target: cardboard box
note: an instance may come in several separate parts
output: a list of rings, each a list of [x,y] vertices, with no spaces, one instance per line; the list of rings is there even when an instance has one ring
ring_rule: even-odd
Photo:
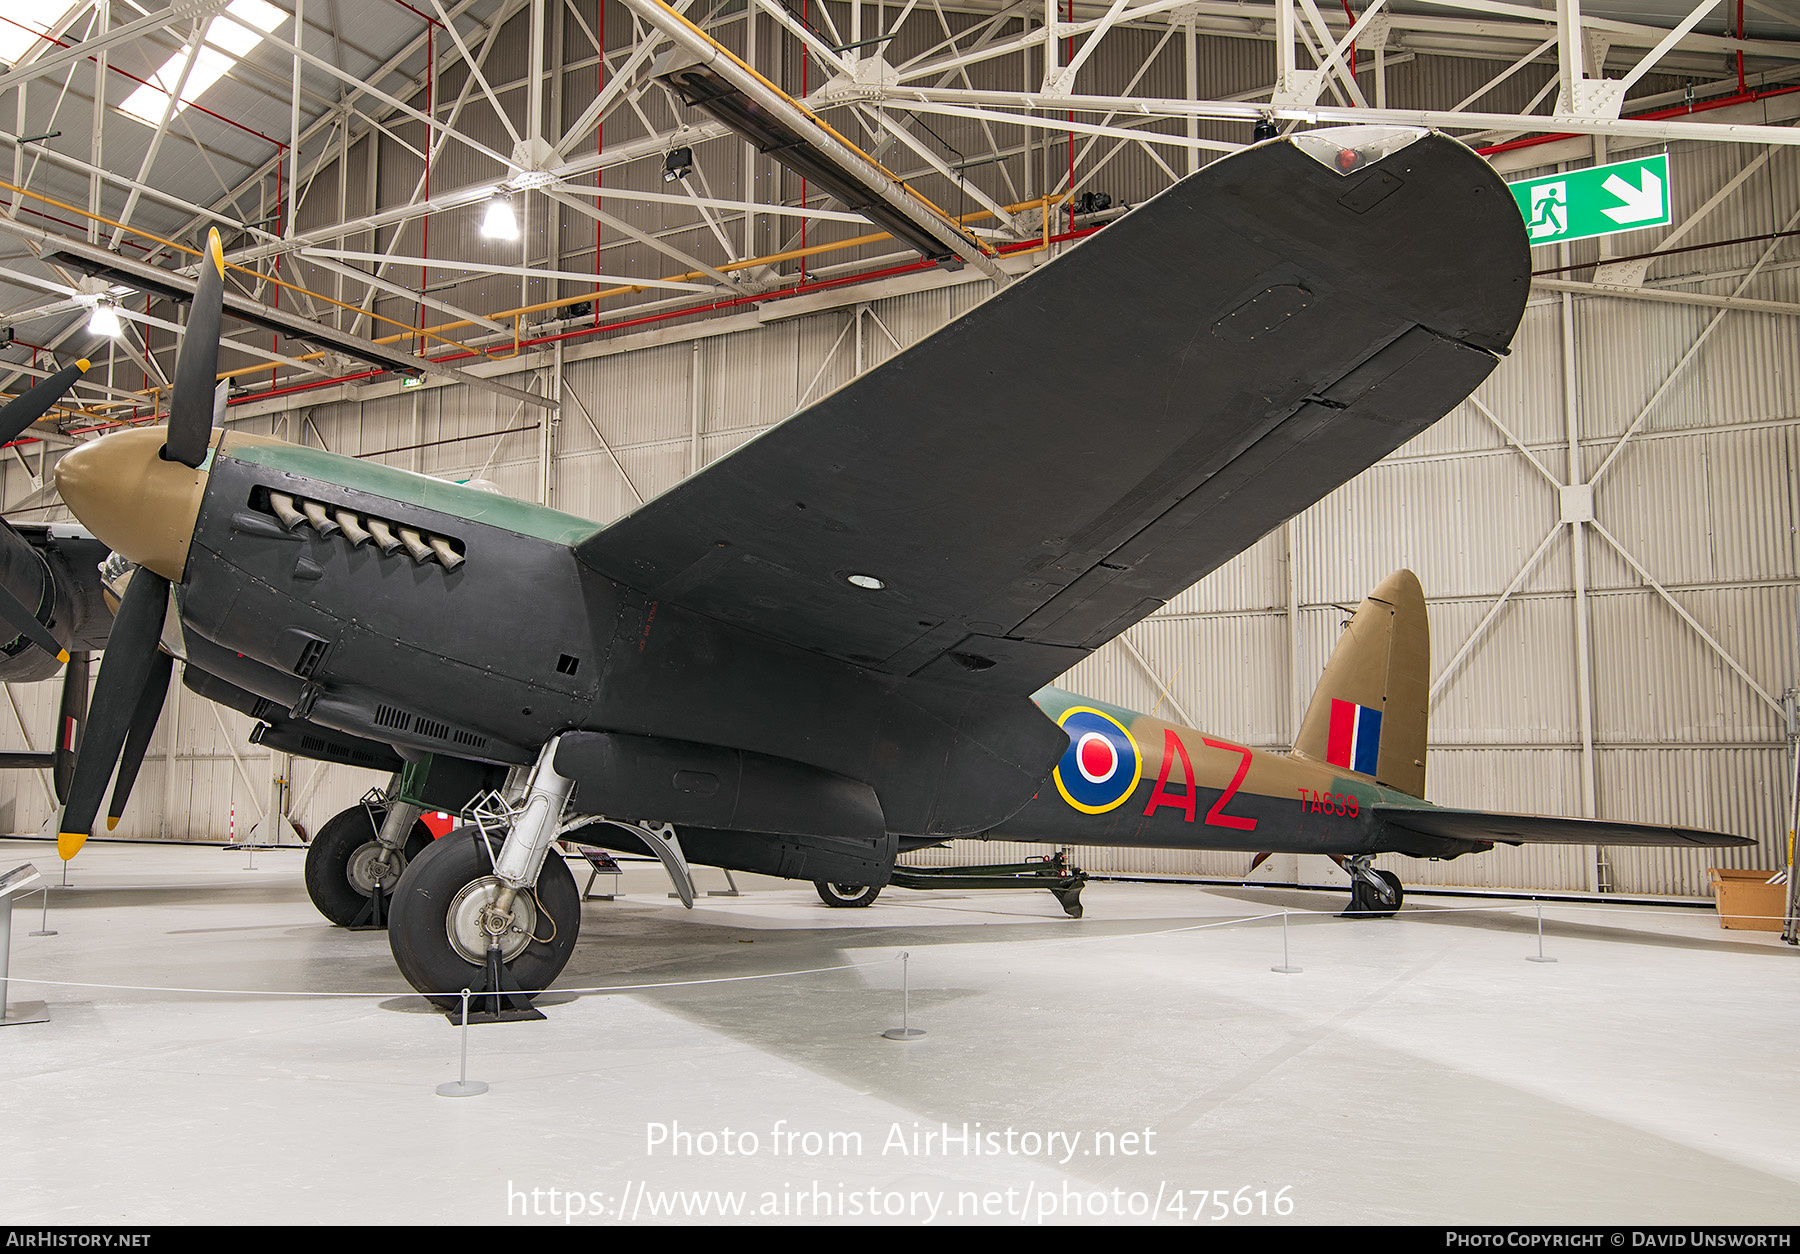
[[[1710,868],[1709,875],[1713,884],[1716,905],[1723,928],[1780,932],[1783,928],[1787,905],[1788,885],[1767,883],[1778,871]]]

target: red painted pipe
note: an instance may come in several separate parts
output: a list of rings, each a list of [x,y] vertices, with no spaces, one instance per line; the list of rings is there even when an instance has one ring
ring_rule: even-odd
[[[1800,84],[1757,92],[1745,92],[1691,105],[1682,105],[1629,116],[1629,120],[1662,120],[1770,98],[1800,91]],[[1560,140],[1581,137],[1575,133],[1551,133],[1476,149],[1477,153],[1487,156],[1540,145]]]

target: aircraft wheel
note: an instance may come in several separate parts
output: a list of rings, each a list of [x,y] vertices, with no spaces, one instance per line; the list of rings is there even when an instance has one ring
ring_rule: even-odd
[[[1359,876],[1353,879],[1351,890],[1351,900],[1342,917],[1374,918],[1390,918],[1399,910],[1404,896],[1401,883],[1395,873],[1376,869],[1375,874],[1381,878],[1388,887],[1389,893],[1386,898]]]
[[[393,899],[389,925],[390,948],[401,973],[413,987],[447,1010],[460,1005],[460,989],[482,990],[488,935],[482,923],[485,910],[499,895],[503,886],[492,874],[488,849],[477,828],[464,826],[435,841],[408,866]],[[527,994],[543,990],[557,978],[570,958],[579,932],[580,901],[574,878],[562,857],[553,851],[545,859],[535,890],[520,893],[513,902],[513,928],[500,939],[501,957],[513,986]]]
[[[854,908],[867,907],[875,901],[881,890],[879,886],[869,886],[850,884],[835,884],[821,880],[813,882],[820,899],[828,906],[843,908]]]
[[[373,864],[380,847],[375,838],[380,817],[385,813],[378,808],[372,816],[368,807],[357,804],[328,819],[308,847],[303,875],[310,899],[323,916],[338,927],[353,924],[372,894],[378,876]],[[407,864],[433,842],[430,832],[422,821],[416,821],[400,856],[389,860],[388,873],[379,879],[384,893],[392,894]]]
[[[1379,917],[1392,917],[1400,909],[1403,902],[1404,892],[1401,881],[1395,873],[1384,870],[1377,870],[1377,874],[1388,884],[1392,894],[1391,905],[1387,903],[1379,903]]]

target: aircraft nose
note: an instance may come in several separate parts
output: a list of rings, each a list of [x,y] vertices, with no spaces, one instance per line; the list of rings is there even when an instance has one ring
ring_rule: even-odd
[[[181,582],[209,472],[161,459],[166,430],[161,426],[116,432],[70,451],[56,466],[55,476],[60,496],[83,525],[116,552],[174,582]]]

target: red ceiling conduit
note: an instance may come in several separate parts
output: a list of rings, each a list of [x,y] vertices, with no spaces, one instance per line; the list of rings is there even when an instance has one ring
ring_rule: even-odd
[[[1760,91],[1748,91],[1690,105],[1682,105],[1628,116],[1628,120],[1663,120],[1771,98],[1800,91],[1800,84]],[[1562,140],[1582,137],[1576,133],[1550,133],[1475,149],[1484,157]]]

